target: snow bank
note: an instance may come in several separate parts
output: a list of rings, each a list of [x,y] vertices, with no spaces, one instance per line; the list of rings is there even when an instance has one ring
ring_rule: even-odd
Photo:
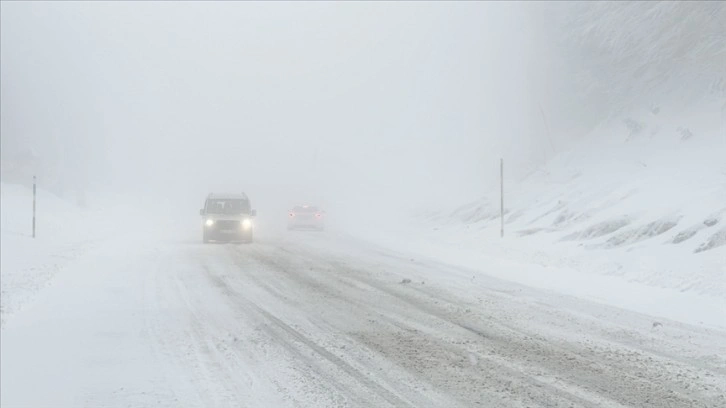
[[[101,241],[118,233],[121,227],[126,228],[133,224],[134,217],[118,198],[107,195],[87,197],[85,207],[80,207],[75,199],[71,201],[59,197],[41,188],[37,192],[37,215],[36,238],[32,239],[32,187],[2,182],[0,186],[0,286],[0,321],[4,325],[7,319],[23,307],[42,289],[51,283],[55,276],[78,258],[97,247]]]
[[[640,311],[690,322],[726,327],[726,132],[721,101],[708,102],[689,111],[679,109],[648,111],[599,128],[568,151],[558,155],[539,171],[518,182],[505,181],[505,238],[500,238],[499,195],[497,190],[490,196],[451,211],[438,211],[399,229],[392,227],[369,231],[380,242],[473,268],[485,273],[533,286],[562,292]]]

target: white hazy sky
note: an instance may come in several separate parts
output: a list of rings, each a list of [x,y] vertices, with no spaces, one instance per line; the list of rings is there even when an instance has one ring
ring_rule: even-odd
[[[66,184],[93,183],[94,188],[158,190],[171,194],[205,194],[210,190],[250,191],[259,195],[294,194],[332,202],[375,197],[408,205],[437,197],[461,200],[481,196],[497,175],[499,156],[511,158],[514,174],[531,170],[516,167],[529,159],[525,152],[532,147],[527,82],[533,33],[523,4],[487,2],[260,3],[231,2],[2,2],[2,148],[6,154],[23,147],[33,147],[45,163],[55,163]]]

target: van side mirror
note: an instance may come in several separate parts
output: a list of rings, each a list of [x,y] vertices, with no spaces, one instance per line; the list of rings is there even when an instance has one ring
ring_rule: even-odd
[[[256,217],[257,215],[257,211],[253,209],[253,210],[250,211],[250,215],[253,217]]]
[[[204,209],[200,209],[199,213],[201,216],[205,215],[205,213]]]

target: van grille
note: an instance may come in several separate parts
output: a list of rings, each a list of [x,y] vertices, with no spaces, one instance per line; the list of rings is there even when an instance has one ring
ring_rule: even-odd
[[[217,229],[223,230],[232,229],[238,229],[240,226],[240,222],[236,220],[217,220],[216,223]]]

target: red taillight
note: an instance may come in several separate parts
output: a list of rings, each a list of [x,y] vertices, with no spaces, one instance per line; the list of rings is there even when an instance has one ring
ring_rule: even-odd
[[[289,213],[290,218],[291,217],[294,217],[296,215],[293,213]]]
[[[316,213],[316,217],[320,218],[322,215],[318,213],[317,215]]]

